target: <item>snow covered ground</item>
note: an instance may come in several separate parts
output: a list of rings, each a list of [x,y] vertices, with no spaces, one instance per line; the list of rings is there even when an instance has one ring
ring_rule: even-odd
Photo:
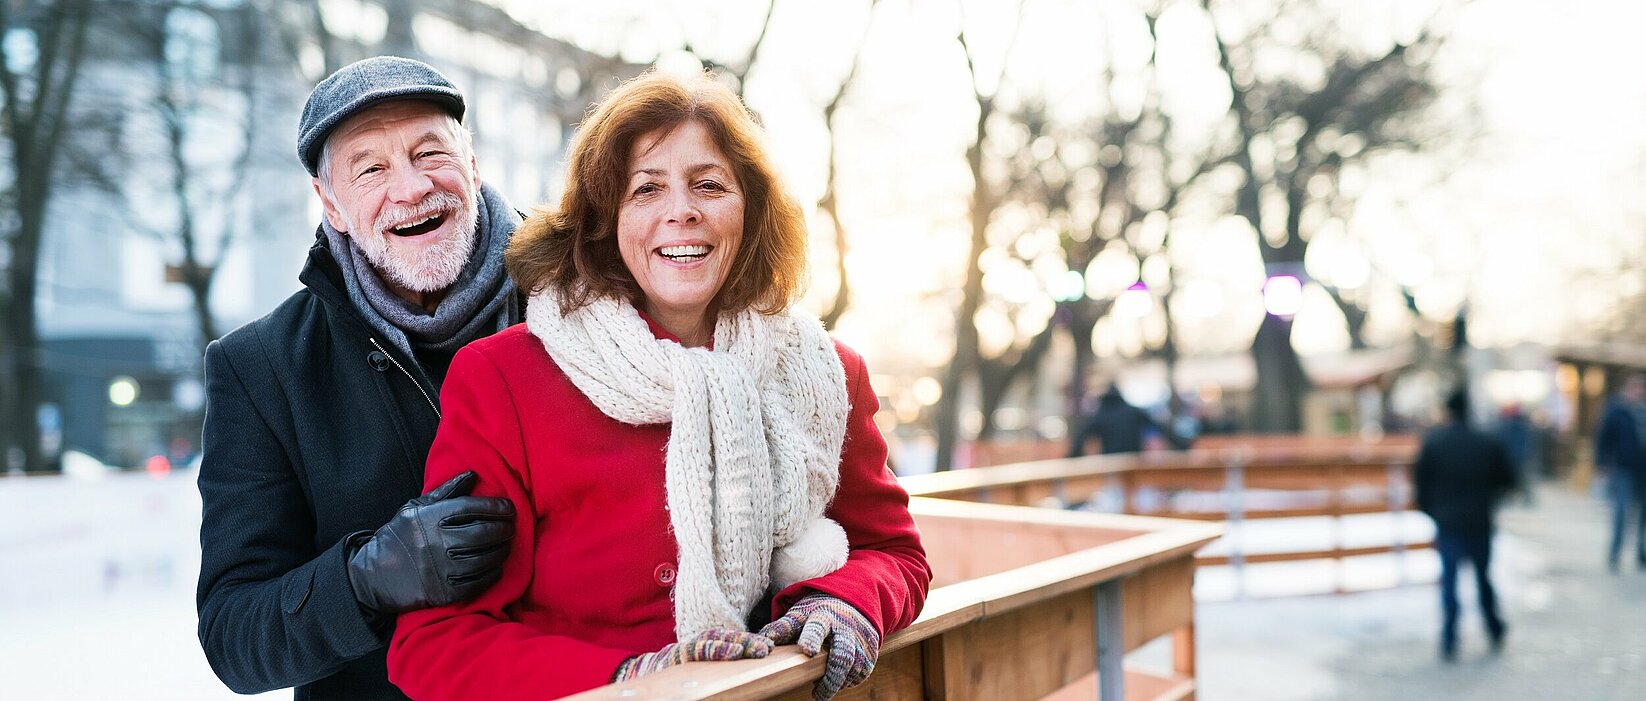
[[[199,499],[192,472],[174,472],[162,479],[134,473],[112,474],[93,480],[60,477],[0,478],[0,510],[8,523],[0,534],[0,682],[0,700],[142,700],[290,698],[289,690],[250,697],[235,695],[217,680],[203,656],[195,634],[194,588],[199,566]]]

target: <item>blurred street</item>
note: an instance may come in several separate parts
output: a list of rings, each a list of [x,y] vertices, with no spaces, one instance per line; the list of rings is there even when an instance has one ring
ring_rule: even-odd
[[[1378,700],[1467,699],[1579,699],[1599,701],[1642,698],[1646,675],[1646,573],[1626,564],[1620,575],[1609,575],[1603,563],[1607,513],[1601,501],[1553,483],[1540,490],[1535,507],[1511,507],[1504,512],[1494,554],[1494,578],[1510,630],[1504,652],[1498,658],[1490,655],[1468,573],[1459,580],[1464,613],[1460,624],[1461,648],[1458,662],[1447,666],[1438,660],[1439,601],[1434,585],[1422,585],[1353,594],[1209,603],[1198,606],[1197,627],[1202,701],[1339,699]]]

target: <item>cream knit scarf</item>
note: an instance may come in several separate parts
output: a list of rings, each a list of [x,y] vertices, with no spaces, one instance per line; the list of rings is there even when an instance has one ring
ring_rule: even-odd
[[[847,545],[843,530],[823,515],[835,492],[849,406],[842,366],[832,341],[817,321],[794,312],[771,316],[751,310],[718,318],[711,351],[656,338],[632,304],[604,298],[563,316],[557,294],[546,289],[532,295],[527,306],[527,326],[579,390],[607,416],[630,425],[672,423],[666,451],[665,487],[671,525],[679,548],[674,600],[677,636],[682,639],[713,627],[745,630],[745,618],[766,590],[832,572],[846,562]]]

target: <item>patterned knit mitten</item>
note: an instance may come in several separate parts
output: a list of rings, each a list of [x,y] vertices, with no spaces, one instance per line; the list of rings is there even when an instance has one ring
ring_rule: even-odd
[[[629,658],[622,663],[612,677],[612,683],[625,681],[685,662],[708,661],[727,661],[748,658],[765,658],[774,647],[773,641],[763,635],[741,631],[718,629],[711,629],[685,640],[667,645],[657,652],[647,653]]]
[[[880,641],[879,635],[869,620],[851,605],[837,598],[821,594],[812,594],[795,603],[784,616],[765,626],[759,633],[778,644],[798,643],[803,654],[814,657],[823,647],[826,639],[830,640],[825,673],[813,688],[814,701],[828,701],[843,689],[859,684],[869,676],[877,660]]]

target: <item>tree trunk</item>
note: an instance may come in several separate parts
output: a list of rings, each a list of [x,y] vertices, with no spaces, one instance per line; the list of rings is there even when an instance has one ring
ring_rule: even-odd
[[[959,406],[961,390],[969,372],[976,369],[980,360],[979,339],[974,319],[980,306],[983,294],[981,282],[982,274],[978,261],[987,244],[986,231],[992,207],[982,166],[982,154],[986,122],[991,110],[987,100],[980,99],[975,139],[966,156],[974,179],[971,213],[972,232],[967,254],[966,275],[962,290],[962,300],[955,317],[955,352],[944,375],[942,395],[937,408],[937,444],[936,469],[942,471],[952,468],[954,453],[959,441]]]
[[[422,60],[423,56],[417,49],[413,33],[413,21],[417,13],[410,0],[389,0],[383,4],[387,15],[387,24],[381,46],[381,53]]]
[[[4,116],[4,136],[9,147],[12,182],[10,196],[16,208],[16,228],[12,233],[6,276],[9,296],[0,348],[0,384],[9,388],[5,402],[0,402],[0,422],[4,422],[6,443],[0,446],[0,467],[8,468],[20,462],[27,471],[56,471],[57,460],[46,461],[41,449],[37,411],[42,401],[41,354],[35,306],[40,246],[61,138],[70,120],[70,107],[83,55],[91,4],[85,0],[62,0],[42,9],[32,4],[0,3],[0,29],[25,27],[35,30],[39,52],[34,61],[32,90],[24,90],[10,64],[10,56],[0,51],[0,114]],[[13,14],[14,9],[44,12],[41,16]]]
[[[1034,377],[1057,332],[1056,318],[1048,321],[1047,327],[1034,337],[1028,346],[1013,357],[994,360],[985,360],[980,363],[979,370],[981,424],[977,440],[991,439],[997,429],[994,419],[995,411],[1000,408],[1012,387],[1025,377]]]
[[[1295,433],[1302,430],[1302,398],[1309,388],[1309,381],[1302,368],[1300,360],[1291,343],[1292,320],[1266,314],[1254,338],[1252,352],[1257,372],[1257,380],[1250,414],[1252,427],[1258,432],[1284,432]]]
[[[0,457],[0,464],[8,468],[19,465],[28,472],[48,472],[57,470],[56,464],[47,464],[41,449],[41,437],[36,412],[42,402],[41,357],[35,306],[38,257],[42,233],[48,177],[41,175],[21,180],[18,184],[19,206],[19,226],[12,243],[12,262],[7,280],[12,294],[6,316],[6,333],[8,345],[6,376],[1,379],[11,388],[6,402],[1,406],[9,440]]]

